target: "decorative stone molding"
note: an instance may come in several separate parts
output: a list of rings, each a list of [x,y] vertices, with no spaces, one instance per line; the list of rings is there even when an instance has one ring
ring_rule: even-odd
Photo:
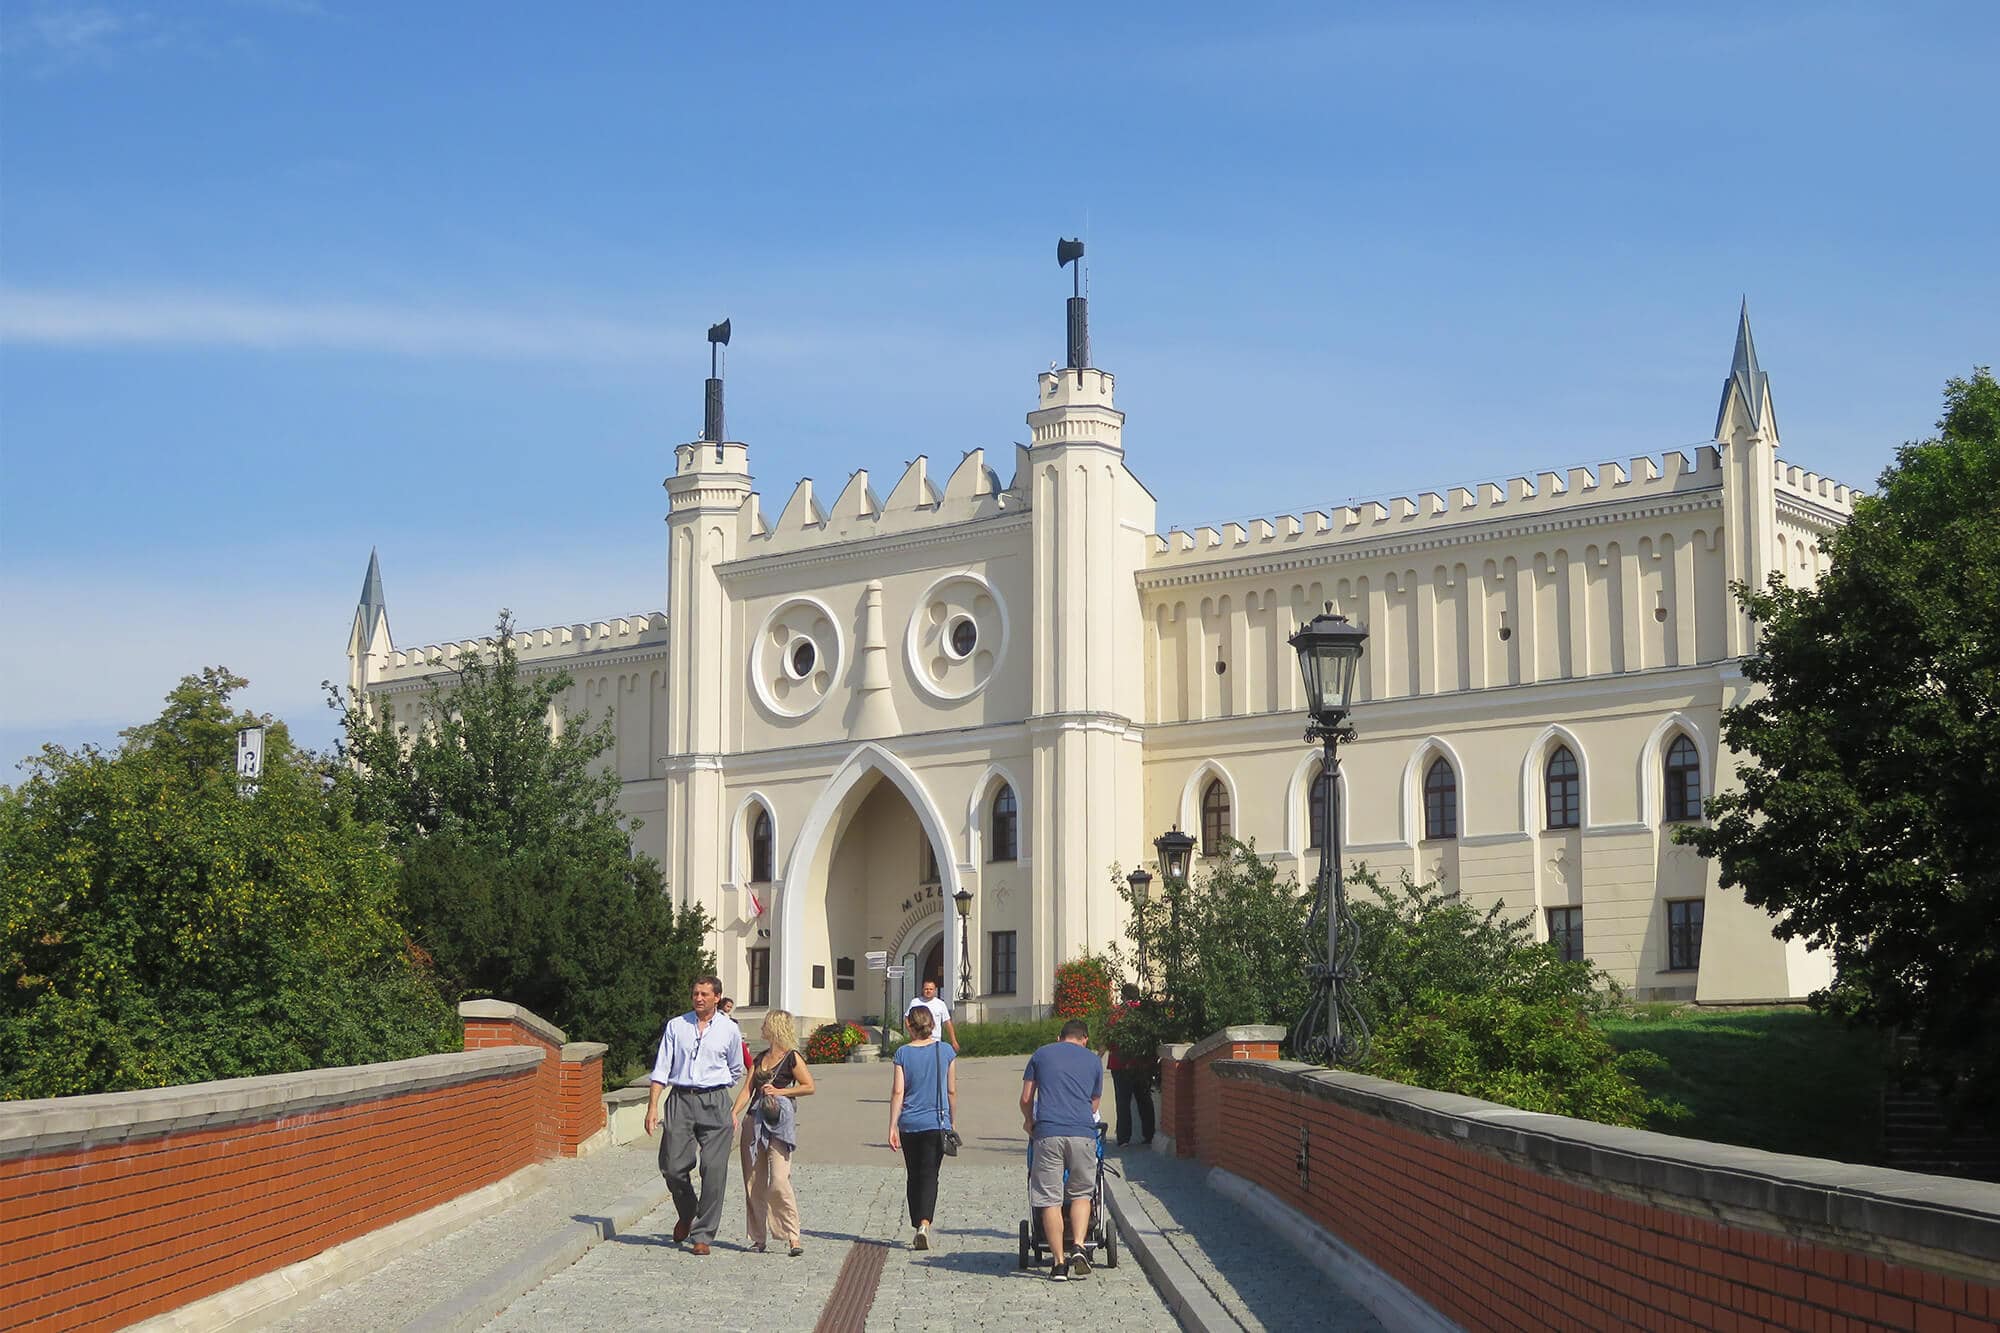
[[[473,999],[459,1002],[458,1011],[461,1020],[474,1019],[514,1022],[544,1038],[554,1047],[562,1047],[569,1041],[563,1031],[539,1016],[517,1004],[491,999]]]

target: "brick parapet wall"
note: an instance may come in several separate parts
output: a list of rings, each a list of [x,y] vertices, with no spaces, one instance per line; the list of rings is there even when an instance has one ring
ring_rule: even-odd
[[[563,1097],[562,1052],[568,1041],[563,1031],[515,1003],[487,999],[460,1002],[463,1047],[468,1051],[513,1046],[538,1050],[544,1054],[536,1075],[537,1115],[534,1134],[537,1157],[563,1156]],[[575,1155],[573,1144],[566,1155]]]
[[[560,1110],[558,1124],[559,1147],[563,1156],[575,1156],[582,1145],[607,1126],[607,1118],[603,1098],[603,1058],[609,1048],[603,1043],[567,1043],[560,1050]]]
[[[21,1102],[0,1109],[0,1328],[89,1329],[119,1327],[158,1314],[319,1252],[503,1178],[533,1161],[540,1061],[524,1050],[490,1050],[343,1069],[127,1093]]]
[[[1277,1060],[1285,1029],[1271,1026],[1249,1025],[1224,1029],[1196,1043],[1160,1047],[1162,1095],[1161,1126],[1173,1141],[1176,1157],[1204,1156],[1200,1145],[1214,1140],[1223,1130],[1217,1098],[1197,1095],[1197,1088],[1205,1081],[1216,1062],[1231,1060]]]
[[[1318,1223],[1441,1314],[1468,1329],[1940,1329],[1963,1333],[2000,1328],[2000,1186],[1791,1157],[1537,1114],[1302,1065],[1258,1059],[1211,1060],[1203,1070],[1184,1058],[1179,1069],[1195,1124],[1229,1124],[1228,1134],[1196,1131],[1200,1159],[1242,1177]]]

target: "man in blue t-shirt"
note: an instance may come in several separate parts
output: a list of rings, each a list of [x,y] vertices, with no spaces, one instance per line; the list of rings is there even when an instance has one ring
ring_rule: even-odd
[[[1088,1046],[1088,1027],[1082,1020],[1071,1020],[1062,1027],[1059,1041],[1040,1047],[1027,1062],[1021,1099],[1024,1127],[1031,1139],[1030,1204],[1039,1217],[1053,1257],[1050,1277],[1057,1281],[1089,1276],[1090,1266],[1080,1243],[1088,1231],[1096,1162],[1096,1124],[1103,1083],[1103,1066]],[[1070,1231],[1080,1242],[1076,1254],[1065,1258],[1064,1204],[1069,1212]]]

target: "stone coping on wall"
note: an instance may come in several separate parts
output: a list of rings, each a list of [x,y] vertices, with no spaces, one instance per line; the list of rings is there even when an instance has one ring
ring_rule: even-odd
[[[536,1014],[514,1003],[491,999],[476,999],[459,1002],[458,1012],[461,1019],[512,1020],[548,1041],[552,1046],[563,1047],[569,1043],[564,1032]]]
[[[1170,1058],[1196,1060],[1218,1048],[1241,1044],[1281,1042],[1288,1030],[1283,1026],[1263,1025],[1241,1025],[1221,1029],[1186,1047],[1163,1047],[1161,1052],[1175,1051]]]
[[[365,1065],[112,1093],[22,1101],[0,1105],[0,1160],[60,1149],[91,1148],[195,1129],[221,1127],[446,1086],[541,1065],[545,1053],[528,1047],[494,1047]]]
[[[2000,1185],[1787,1155],[1511,1108],[1469,1097],[1420,1089],[1361,1075],[1287,1061],[1238,1061],[1213,1063],[1216,1074],[1322,1099],[1437,1137],[1459,1142],[1564,1179],[1691,1215],[1762,1229],[1778,1227],[1853,1247],[1962,1268],[1968,1263],[1988,1280],[2000,1272]]]
[[[608,1044],[599,1042],[568,1042],[561,1045],[560,1059],[566,1063],[577,1063],[604,1056],[608,1050]]]

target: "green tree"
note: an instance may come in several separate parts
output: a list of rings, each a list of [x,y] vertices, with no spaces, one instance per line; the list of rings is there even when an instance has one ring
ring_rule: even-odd
[[[346,795],[326,789],[311,755],[294,750],[281,724],[231,709],[228,698],[247,682],[219,667],[182,679],[156,721],[129,729],[115,752],[48,746],[28,762],[25,782],[0,792],[0,1097],[23,1098],[132,1089],[401,1058],[456,1048],[458,1026],[400,925],[394,866],[377,829],[358,819]],[[267,722],[265,771],[253,795],[239,789],[234,772],[235,731]]]
[[[622,1068],[649,1051],[666,1017],[681,1008],[693,977],[714,967],[705,943],[711,922],[697,905],[675,909],[653,859],[633,853],[614,806],[621,780],[603,761],[613,742],[608,716],[591,728],[586,718],[562,711],[567,674],[523,671],[513,646],[511,619],[503,611],[491,652],[464,657],[447,685],[434,685],[407,721],[335,695],[345,723],[339,786],[353,793],[357,808],[384,824],[401,862],[400,884],[416,937],[456,993],[494,996],[522,1004],[581,1039],[606,1042],[612,1069]]]
[[[2000,537],[2000,385],[1983,369],[1948,382],[1938,438],[1905,445],[1847,524],[1825,541],[1831,567],[1815,589],[1790,588],[1775,577],[1765,590],[1736,590],[1763,633],[1744,674],[1763,687],[1757,698],[1724,713],[1723,738],[1748,761],[1737,768],[1743,786],[1709,801],[1710,825],[1686,828],[1680,836],[1719,861],[1721,881],[1777,916],[1776,934],[1832,951],[1836,981],[1813,998],[1816,1006],[1855,1021],[1899,1028],[1914,1039],[1917,1064],[1990,1115],[2000,1103],[2000,818]]]

